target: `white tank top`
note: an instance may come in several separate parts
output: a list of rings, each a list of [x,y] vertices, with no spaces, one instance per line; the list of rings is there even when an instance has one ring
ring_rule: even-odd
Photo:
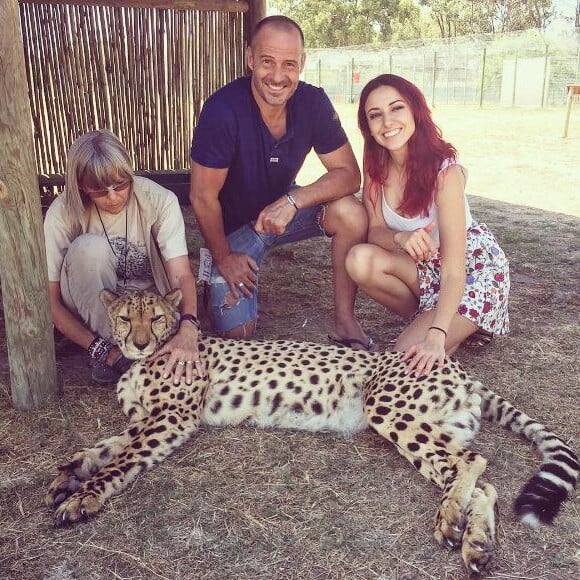
[[[438,210],[434,201],[428,209],[428,216],[417,216],[409,218],[401,216],[388,206],[383,190],[382,195],[382,206],[383,216],[388,227],[396,232],[405,231],[413,231],[417,229],[426,227],[430,222],[435,222],[435,227],[430,235],[438,248],[439,244]],[[454,158],[448,158],[443,161],[440,168],[439,173],[451,166],[458,165],[461,169],[463,173],[465,182],[467,182],[468,173],[466,168],[460,164],[458,160]],[[466,229],[472,225],[472,218],[467,197],[465,197],[465,207]]]

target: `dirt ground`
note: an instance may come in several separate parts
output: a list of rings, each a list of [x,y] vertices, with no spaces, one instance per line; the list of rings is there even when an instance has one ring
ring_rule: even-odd
[[[433,540],[433,518],[441,494],[380,438],[369,431],[354,437],[242,428],[221,430],[206,427],[176,454],[139,479],[125,493],[109,502],[102,514],[90,522],[65,529],[54,529],[50,510],[43,505],[43,496],[58,464],[77,450],[122,430],[126,424],[113,390],[91,386],[84,354],[61,343],[56,355],[63,382],[63,397],[30,414],[17,413],[11,406],[3,325],[0,332],[0,577],[7,580],[118,579],[354,579],[397,580],[466,578],[458,552],[443,551]],[[580,252],[580,220],[575,217],[474,197],[471,201],[474,214],[494,230],[512,263],[511,334],[482,349],[462,349],[456,354],[469,372],[551,428],[577,448],[580,437],[578,296]],[[497,557],[490,577],[499,579],[564,580],[578,577],[580,536],[579,499],[568,500],[554,526],[531,530],[517,523],[510,503],[539,463],[530,446],[499,428],[485,424],[475,446],[489,461],[486,477],[498,488],[500,517]],[[263,268],[259,337],[303,339],[324,343],[331,311],[329,243],[315,239],[273,252]],[[401,331],[403,321],[388,314],[365,297],[360,297],[357,311],[367,331],[384,347]],[[192,261],[197,264],[198,237],[189,239]]]

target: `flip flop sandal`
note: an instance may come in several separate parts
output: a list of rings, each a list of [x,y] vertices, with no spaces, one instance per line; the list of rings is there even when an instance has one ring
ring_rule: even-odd
[[[493,338],[493,334],[481,329],[479,329],[471,335],[465,340],[465,345],[469,347],[474,347],[478,348],[483,347],[488,345],[492,342]]]
[[[357,346],[367,351],[371,350],[374,344],[373,340],[370,336],[366,342],[364,340],[355,338],[335,338],[328,334],[328,338],[331,343],[344,347],[356,349]]]

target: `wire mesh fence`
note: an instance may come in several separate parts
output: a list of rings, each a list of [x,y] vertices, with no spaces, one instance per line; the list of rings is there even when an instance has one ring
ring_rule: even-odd
[[[356,102],[365,83],[381,73],[394,73],[409,79],[421,88],[432,105],[443,104],[525,106],[538,108],[564,106],[567,94],[567,84],[580,83],[580,36],[572,36],[555,44],[550,44],[538,34],[530,31],[520,34],[466,39],[446,44],[438,42],[416,46],[401,46],[380,48],[356,47],[337,49],[321,49],[309,51],[304,74],[306,82],[322,86],[333,100],[340,102]]]

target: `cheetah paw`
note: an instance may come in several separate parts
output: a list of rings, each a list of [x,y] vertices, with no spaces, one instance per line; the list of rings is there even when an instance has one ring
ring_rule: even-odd
[[[76,492],[58,506],[55,513],[54,520],[55,527],[61,527],[79,522],[84,521],[98,513],[103,508],[103,503],[96,497],[92,494],[88,494],[80,492]]]
[[[457,501],[449,499],[445,499],[442,503],[436,516],[435,529],[434,536],[438,543],[445,548],[456,549],[460,547],[462,542],[465,526],[465,519],[460,505]]]
[[[472,534],[468,526],[465,535],[461,551],[463,560],[469,574],[473,577],[478,577],[486,573],[495,555],[494,544],[492,540],[484,534]],[[476,539],[476,536],[481,536],[481,539]],[[469,534],[469,539],[466,539]]]
[[[494,509],[497,499],[497,492],[491,485],[487,484],[474,490],[467,516],[467,525],[463,539],[462,556],[465,566],[470,573],[480,575],[485,573],[493,559],[495,551],[495,513]]]
[[[63,470],[57,476],[52,482],[44,499],[46,505],[55,510],[60,504],[77,491],[82,484],[76,476]]]

